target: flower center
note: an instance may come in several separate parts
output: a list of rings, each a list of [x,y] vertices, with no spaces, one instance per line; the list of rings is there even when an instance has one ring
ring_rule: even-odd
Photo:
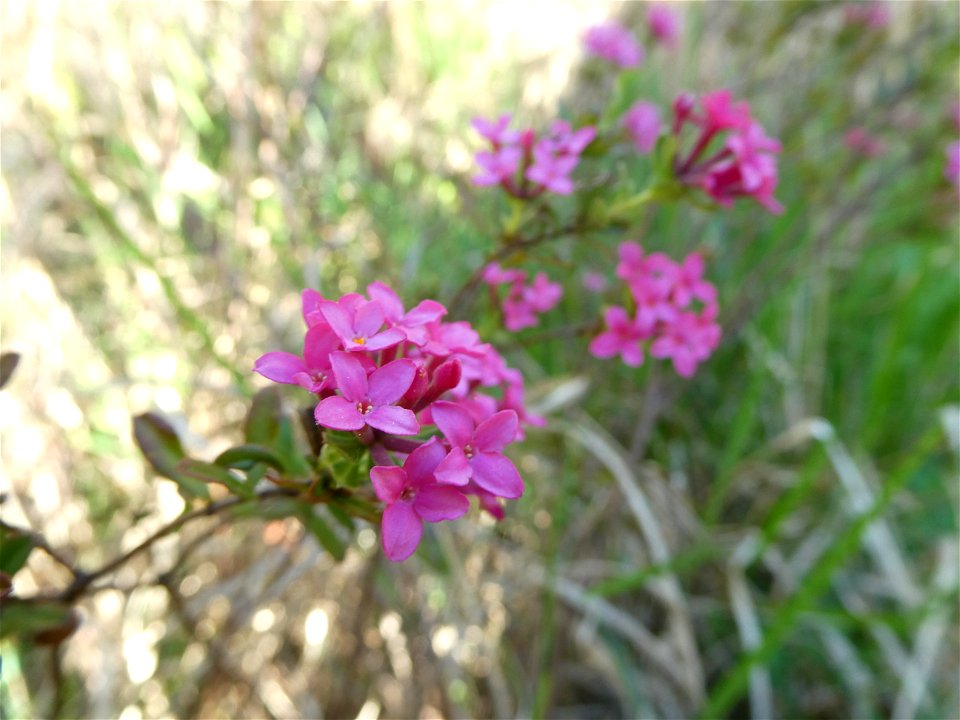
[[[471,459],[474,455],[475,451],[469,443],[463,447],[464,454],[467,459]]]
[[[400,495],[400,500],[405,501],[410,501],[414,499],[416,495],[416,490],[411,487],[405,487]]]
[[[356,344],[361,345],[365,345],[366,341],[366,337],[358,336],[353,338],[353,342]]]
[[[373,409],[372,404],[367,401],[359,401],[356,406],[357,410],[363,415],[368,415]]]

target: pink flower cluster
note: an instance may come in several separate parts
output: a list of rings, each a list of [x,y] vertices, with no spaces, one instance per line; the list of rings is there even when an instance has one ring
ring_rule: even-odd
[[[733,102],[730,90],[720,90],[703,95],[699,100],[691,94],[682,94],[674,101],[674,114],[673,133],[679,137],[688,123],[697,130],[691,149],[685,156],[680,152],[675,162],[675,172],[679,181],[690,186],[701,188],[720,204],[729,207],[736,197],[751,196],[771,212],[780,213],[784,209],[773,196],[778,178],[776,155],[781,149],[780,142],[767,136],[761,125],[751,117],[748,102]]]
[[[644,49],[629,30],[614,22],[609,21],[589,28],[584,35],[584,46],[589,54],[609,61],[622,68],[629,68],[639,66],[644,61]]]
[[[374,490],[385,506],[382,522],[382,543],[388,558],[398,563],[411,555],[421,540],[423,523],[453,519],[467,512],[469,495],[477,496],[482,507],[499,519],[504,516],[499,498],[519,498],[525,486],[513,463],[502,453],[505,446],[523,436],[519,423],[542,424],[543,420],[529,414],[524,407],[522,377],[466,322],[444,322],[445,307],[428,299],[407,311],[393,289],[376,281],[368,287],[369,298],[353,292],[333,301],[308,288],[302,292],[303,316],[307,327],[302,355],[270,351],[256,360],[254,371],[275,382],[300,386],[317,395],[316,423],[332,430],[352,432],[368,447],[377,466],[370,471]],[[440,432],[426,441],[412,438],[432,424]],[[500,400],[480,391],[500,387]]]
[[[667,48],[674,49],[678,43],[682,27],[682,21],[678,12],[669,6],[661,3],[652,3],[648,6],[647,15],[647,20],[650,31],[653,37]]]
[[[563,295],[563,289],[560,284],[551,282],[545,273],[539,271],[530,285],[526,284],[527,272],[517,269],[502,269],[498,263],[491,263],[484,268],[483,279],[493,292],[501,285],[508,286],[507,295],[503,298],[501,307],[506,329],[515,332],[538,324],[538,315],[548,311],[557,305]]]
[[[944,170],[944,177],[955,186],[955,188],[960,189],[960,141],[954,141],[947,146],[946,151],[946,164]]]
[[[609,358],[619,355],[625,364],[636,367],[643,363],[645,348],[654,358],[670,358],[677,373],[684,377],[692,377],[698,365],[710,356],[719,343],[721,330],[717,323],[718,307],[715,287],[703,278],[704,266],[702,257],[697,253],[691,253],[679,264],[662,253],[645,254],[638,243],[627,242],[619,246],[620,261],[616,269],[616,275],[626,283],[635,306],[633,313],[620,306],[608,307],[604,315],[606,329],[590,341],[589,350],[597,358]]]
[[[511,114],[503,114],[496,122],[476,117],[471,124],[492,146],[490,150],[477,153],[476,160],[482,171],[473,177],[474,184],[482,186],[499,185],[516,198],[530,199],[548,191],[567,196],[573,192],[574,185],[570,175],[579,163],[581,153],[596,137],[596,129],[590,125],[574,131],[563,119],[554,121],[547,132],[538,138],[533,129],[519,131],[510,129]]]
[[[621,123],[633,142],[635,148],[639,154],[649,154],[654,148],[661,132],[660,110],[654,103],[643,101],[636,101],[627,111],[622,118]]]

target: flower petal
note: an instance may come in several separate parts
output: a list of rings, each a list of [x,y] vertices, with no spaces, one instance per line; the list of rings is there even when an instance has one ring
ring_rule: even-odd
[[[390,328],[367,338],[366,342],[361,349],[368,351],[374,351],[384,349],[398,344],[404,341],[407,337],[405,332],[398,328]]]
[[[301,294],[302,300],[302,314],[307,327],[311,327],[319,321],[323,321],[320,312],[320,304],[326,301],[320,293],[312,289],[304,289]]]
[[[474,433],[475,425],[469,413],[457,404],[445,401],[437,401],[431,407],[431,414],[433,421],[452,445],[461,448],[471,442]]]
[[[485,452],[499,452],[508,444],[516,438],[519,423],[517,414],[514,410],[508,409],[496,413],[478,425],[474,434],[474,445],[477,450]]]
[[[376,281],[367,286],[367,292],[370,298],[379,303],[383,312],[384,316],[390,323],[397,323],[403,315],[404,311],[402,302],[394,290],[382,282]]]
[[[374,406],[390,405],[398,401],[409,389],[416,375],[416,367],[412,360],[404,358],[387,363],[373,372],[368,379],[369,386],[368,397]]]
[[[375,408],[363,417],[368,425],[379,430],[396,435],[416,435],[421,429],[414,413],[408,409],[390,405],[375,407]]]
[[[330,355],[331,364],[338,388],[346,399],[354,403],[367,400],[368,384],[367,375],[360,361],[347,352],[335,352]]]
[[[358,307],[354,316],[353,326],[360,336],[367,338],[374,336],[383,324],[384,318],[384,314],[382,306],[376,301],[370,301]]]
[[[397,502],[401,494],[407,485],[407,474],[404,469],[394,466],[374,466],[370,472],[370,478],[377,496],[382,501],[389,504]]]
[[[328,323],[322,321],[307,330],[304,340],[304,360],[308,368],[312,370],[326,370],[330,368],[330,354],[343,346],[339,337],[333,331]]]
[[[337,303],[329,301],[320,302],[320,312],[336,333],[344,343],[351,343],[356,334],[354,330],[352,318],[346,310]]]
[[[403,465],[410,485],[416,487],[432,484],[436,482],[434,474],[440,462],[446,457],[447,453],[445,449],[434,437],[431,440],[417,448],[408,456]]]
[[[496,453],[478,452],[471,460],[474,481],[483,489],[497,496],[510,499],[519,498],[524,493],[524,485],[522,479],[512,462],[502,454]]]
[[[403,318],[404,324],[410,326],[419,326],[438,319],[447,314],[446,308],[441,304],[433,300],[424,300],[408,312]]]
[[[363,415],[357,410],[356,405],[343,398],[334,396],[322,400],[315,409],[314,414],[317,424],[336,430],[352,431],[362,429],[365,424]]]
[[[304,361],[298,356],[285,352],[270,352],[263,355],[255,361],[254,371],[275,382],[287,384],[297,384],[296,374],[308,371]]]
[[[465,485],[469,480],[472,474],[472,469],[463,452],[459,447],[454,447],[439,464],[436,469],[434,474],[438,482],[453,485]]]
[[[382,542],[385,553],[392,562],[401,562],[409,557],[416,549],[421,539],[423,530],[422,522],[409,503],[400,502],[388,505],[384,511],[382,519]]]
[[[414,500],[414,509],[421,518],[429,522],[436,522],[455,519],[466,513],[469,508],[469,501],[463,493],[453,487],[435,484],[421,489]]]

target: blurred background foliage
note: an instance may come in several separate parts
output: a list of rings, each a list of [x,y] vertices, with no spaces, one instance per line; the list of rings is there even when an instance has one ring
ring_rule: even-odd
[[[261,382],[248,370],[263,351],[300,347],[299,289],[308,286],[332,296],[384,279],[410,304],[426,296],[448,302],[494,247],[506,208],[497,192],[472,188],[473,116],[511,111],[526,124],[587,115],[645,96],[666,108],[676,93],[730,87],[783,145],[779,218],[746,201],[715,215],[687,206],[652,208],[626,230],[542,245],[520,260],[565,282],[565,301],[539,327],[510,337],[482,295],[461,311],[527,375],[531,400],[552,420],[513,453],[529,489],[498,527],[482,520],[438,526],[411,561],[396,567],[382,560],[375,528],[362,529],[338,565],[294,521],[211,523],[166,540],[82,603],[82,625],[59,649],[3,641],[2,714],[11,717],[636,717],[641,716],[954,717],[958,714],[957,548],[958,352],[960,325],[956,191],[943,180],[944,148],[957,135],[958,5],[950,3],[892,3],[886,28],[849,24],[839,3],[684,4],[684,39],[676,52],[650,47],[642,73],[616,84],[581,58],[581,31],[610,14],[642,32],[643,4],[491,3],[3,3],[2,347],[21,354],[20,367],[1,395],[3,520],[32,528],[82,566],[101,564],[184,510],[172,482],[152,477],[132,445],[130,418],[153,407],[169,414],[197,456],[212,457],[238,439],[248,399]],[[584,270],[612,271],[617,243],[628,238],[679,257],[700,248],[720,292],[725,343],[690,382],[651,362],[639,370],[591,358],[574,330],[599,312],[601,299],[581,289]],[[45,555],[34,553],[13,584],[20,595],[57,589],[69,579]],[[886,151],[868,159],[843,144],[844,133],[857,126],[881,139]]]

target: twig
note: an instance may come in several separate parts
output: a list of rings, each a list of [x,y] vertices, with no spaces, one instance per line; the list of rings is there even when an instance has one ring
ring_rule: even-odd
[[[0,520],[0,526],[4,530],[14,532],[29,537],[35,546],[43,551],[59,564],[68,570],[72,575],[77,576],[78,571],[70,561],[58,551],[54,550],[40,533],[27,529],[14,526]]]

